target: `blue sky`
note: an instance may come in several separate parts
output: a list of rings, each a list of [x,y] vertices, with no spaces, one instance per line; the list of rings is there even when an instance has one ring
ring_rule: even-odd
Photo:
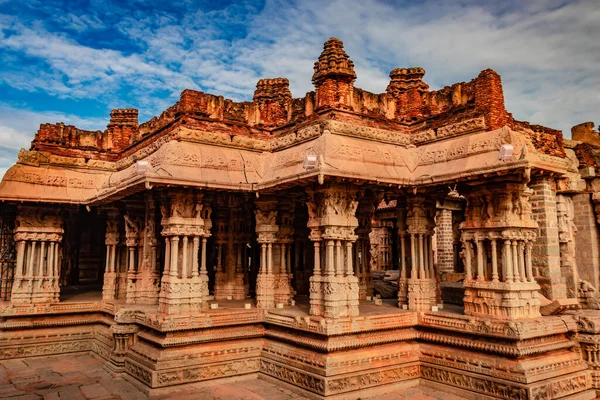
[[[312,65],[320,53],[324,41],[333,36],[341,38],[356,67],[357,86],[377,93],[385,91],[390,70],[397,67],[422,66],[427,72],[425,79],[432,89],[471,79],[482,69],[493,68],[502,75],[508,110],[517,118],[563,130],[568,137],[572,125],[586,121],[600,122],[600,7],[597,0],[568,1],[558,0],[453,1],[336,0],[195,1],[190,0],[151,1],[49,0],[0,0],[0,176],[14,163],[19,148],[28,147],[40,123],[62,121],[86,129],[105,129],[111,108],[134,107],[140,109],[140,122],[146,121],[177,101],[180,92],[186,88],[201,90],[239,100],[250,100],[258,78],[287,76],[294,96],[299,97],[311,90]]]

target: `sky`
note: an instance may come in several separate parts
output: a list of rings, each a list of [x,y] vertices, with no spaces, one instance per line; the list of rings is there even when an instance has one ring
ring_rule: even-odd
[[[502,75],[507,109],[518,119],[562,130],[570,138],[570,126],[587,121],[600,122],[600,0],[516,0],[490,1],[460,0],[270,0],[259,1],[173,0],[167,1],[131,0],[0,0],[0,176],[14,163],[19,149],[28,148],[40,124],[61,122],[92,130],[105,130],[111,108],[139,108],[141,124],[179,100],[179,94],[186,88],[204,91],[240,101],[251,100],[256,83],[261,78],[288,77],[294,98],[314,89],[311,83],[312,68],[326,40],[333,36],[342,40],[358,75],[356,86],[377,93],[385,92],[391,69],[398,67],[420,66],[426,69],[425,80],[433,90],[458,82],[471,80],[483,69],[492,68]]]

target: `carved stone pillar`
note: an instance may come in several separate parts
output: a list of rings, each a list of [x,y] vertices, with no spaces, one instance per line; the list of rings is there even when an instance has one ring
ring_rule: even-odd
[[[118,253],[117,249],[119,242],[119,214],[118,210],[110,210],[107,214],[105,239],[106,251],[106,259],[104,276],[103,281],[103,300],[108,301],[117,299],[117,260]]]
[[[531,243],[536,239],[537,225],[531,217],[531,207],[528,200],[532,192],[525,184],[515,183],[499,183],[475,188],[467,196],[468,201],[466,219],[461,225],[461,238],[466,256],[465,269],[467,273],[465,281],[465,314],[505,320],[540,317],[538,293],[539,287],[535,281],[531,264]],[[473,248],[477,248],[477,256],[476,260],[472,256]],[[468,271],[472,271],[477,277],[472,276]],[[472,267],[477,262],[477,268]],[[486,269],[491,264],[491,270]]]
[[[357,217],[359,222],[359,226],[356,230],[358,237],[357,241],[355,245],[358,249],[358,256],[356,262],[356,266],[359,289],[359,300],[366,300],[367,296],[372,296],[373,292],[373,284],[371,272],[373,263],[377,262],[377,244],[375,241],[371,242],[373,218],[375,213],[376,203],[378,199],[368,198],[360,200],[357,212]]]
[[[114,345],[108,363],[105,364],[106,369],[114,373],[119,373],[125,371],[125,357],[128,351],[136,342],[139,329],[136,324],[121,324],[117,323],[111,326],[111,331],[113,335]]]
[[[143,240],[143,223],[136,210],[129,206],[128,209],[124,216],[125,224],[125,242],[127,250],[126,261],[127,265],[126,280],[126,303],[133,304],[136,302],[137,292],[137,282],[138,274],[140,271],[140,251]]]
[[[256,201],[255,217],[256,223],[257,242],[261,245],[260,262],[260,266],[256,283],[256,303],[258,308],[273,308],[275,305],[275,277],[273,273],[273,258],[272,245],[278,240],[279,228],[277,225],[277,202],[275,198],[261,198]]]
[[[358,227],[358,220],[355,215],[358,204],[356,195],[358,191],[351,187],[331,184],[323,186],[314,191],[309,190],[307,204],[309,212],[309,218],[308,227],[312,230],[311,239],[317,242],[320,238],[324,246],[315,246],[315,270],[311,279],[311,315],[321,315],[327,318],[338,318],[358,315],[359,295],[359,284],[358,279],[354,274],[354,268],[352,264],[353,245],[357,238],[353,231]],[[316,256],[325,250],[324,266],[318,269]]]
[[[147,192],[145,198],[143,224],[143,228],[140,234],[140,239],[138,269],[136,276],[136,289],[135,304],[158,304],[159,288],[160,277],[159,274],[159,264],[157,261],[158,242],[156,228],[156,211],[155,202],[151,192]]]
[[[165,267],[161,282],[161,289],[159,297],[159,311],[170,314],[193,312],[198,312],[204,307],[208,294],[208,278],[206,274],[206,250],[205,239],[210,236],[210,229],[212,225],[210,203],[203,198],[203,194],[189,191],[171,191],[164,198],[161,206],[162,220],[162,235],[166,239]],[[202,266],[199,273],[198,265]],[[202,240],[203,245],[199,247]]]
[[[399,281],[398,305],[401,307],[406,305],[410,310],[430,310],[433,305],[437,304],[437,282],[433,268],[433,257],[432,240],[435,210],[435,205],[422,197],[413,196],[407,199],[406,210],[406,216],[400,215],[398,220],[399,232],[402,236],[410,235],[410,252],[411,268],[400,274]]]
[[[294,206],[295,208],[294,198],[280,198],[278,202],[279,207],[278,216],[279,223],[278,248],[279,253],[277,259],[277,263],[278,269],[275,274],[275,282],[274,286],[275,294],[275,302],[288,305],[293,298],[293,290],[291,284],[291,280],[293,276],[291,270],[291,247],[293,242],[294,230],[293,221],[294,223]]]
[[[62,219],[57,209],[47,207],[19,206],[14,234],[17,252],[17,258],[12,289],[11,302],[15,304],[48,303],[58,302],[60,293],[59,282],[60,269],[62,256],[61,255],[60,246],[64,232]]]

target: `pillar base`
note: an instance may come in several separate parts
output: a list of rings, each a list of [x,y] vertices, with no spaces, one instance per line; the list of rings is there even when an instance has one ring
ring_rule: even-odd
[[[208,293],[207,287],[202,281],[200,276],[180,279],[175,277],[167,276],[162,278],[162,286],[159,301],[159,311],[168,314],[189,313],[200,312],[206,306],[204,300]]]
[[[398,303],[400,307],[406,304],[409,310],[420,311],[431,311],[431,307],[437,304],[436,299],[436,280],[431,278],[427,278],[423,279],[399,279],[399,299]]]
[[[276,307],[275,306],[274,287],[275,279],[274,275],[259,274],[257,278],[256,285],[256,300],[257,308],[267,309]]]
[[[324,276],[322,285],[324,294],[323,311],[324,318],[338,318],[359,316],[358,303],[359,288],[357,278],[353,276]]]
[[[117,286],[116,281],[117,277],[115,272],[105,272],[104,275],[102,291],[102,297],[103,301],[110,301],[116,299],[116,292]]]
[[[292,288],[290,282],[292,275],[284,273],[275,275],[275,303],[281,303],[288,306],[293,298],[293,293]]]
[[[217,300],[225,300],[229,297],[235,300],[244,300],[247,294],[243,280],[243,274],[241,273],[236,274],[233,281],[227,281],[227,277],[225,273],[219,273],[223,275],[216,279],[216,283],[214,289],[214,298]]]
[[[11,298],[11,302],[14,304],[29,304],[52,303],[59,303],[60,289],[56,279],[41,277],[33,277],[29,276],[14,280]]]
[[[499,282],[482,282],[470,280],[465,282],[464,311],[465,315],[469,315],[485,317],[500,320],[512,320],[528,318],[536,318],[541,317],[540,310],[540,301],[538,297],[539,285],[533,282],[517,282],[513,283]]]
[[[323,291],[322,288],[323,276],[320,275],[316,276],[312,275],[309,279],[310,306],[309,314],[316,316],[323,316],[323,300],[322,295]]]

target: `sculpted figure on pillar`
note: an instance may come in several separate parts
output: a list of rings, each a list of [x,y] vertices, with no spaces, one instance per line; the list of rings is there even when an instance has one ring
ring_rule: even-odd
[[[201,311],[208,296],[208,282],[206,266],[206,238],[210,236],[210,208],[204,209],[206,200],[203,193],[188,191],[175,190],[165,193],[161,207],[162,217],[161,223],[163,228],[161,233],[165,240],[165,246],[164,267],[159,298],[159,311],[170,314]]]
[[[14,234],[17,251],[17,256],[11,300],[15,304],[46,303],[58,302],[60,293],[59,278],[62,256],[60,246],[64,232],[62,219],[58,209],[46,207],[19,206]]]
[[[473,187],[467,195],[466,219],[461,225],[461,239],[465,253],[465,314],[483,316],[505,320],[525,318],[540,317],[540,302],[538,292],[540,288],[533,275],[532,260],[532,246],[537,235],[537,224],[532,218],[529,201],[532,191],[523,183],[506,182]],[[483,213],[476,212],[473,207],[482,207]]]

